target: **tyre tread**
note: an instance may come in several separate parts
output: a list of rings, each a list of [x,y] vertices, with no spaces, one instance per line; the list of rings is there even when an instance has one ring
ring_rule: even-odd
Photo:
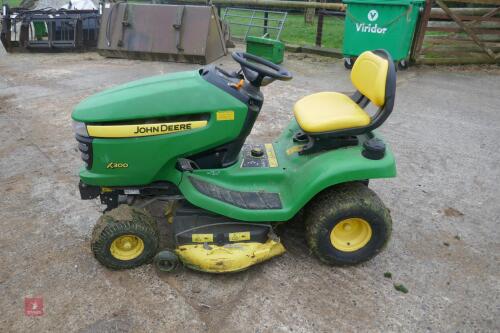
[[[106,267],[117,270],[134,268],[146,263],[150,262],[158,250],[159,242],[159,235],[154,218],[147,215],[144,211],[129,206],[131,219],[117,219],[112,216],[111,211],[102,215],[94,227],[91,240],[91,250],[98,261]],[[111,239],[125,233],[136,234],[143,235],[144,247],[144,254],[137,258],[129,261],[119,261],[111,256],[107,245]]]
[[[310,203],[307,208],[306,215],[306,240],[310,249],[322,262],[339,266],[355,264],[368,260],[384,249],[388,242],[392,231],[392,222],[389,211],[378,196],[370,189],[365,185],[359,182],[353,182],[338,185],[328,189],[316,196]],[[325,227],[329,218],[341,212],[351,209],[353,207],[361,207],[375,212],[381,216],[386,226],[387,236],[382,246],[375,251],[368,257],[348,262],[339,260],[326,255],[321,251],[318,243],[322,234],[331,232]]]

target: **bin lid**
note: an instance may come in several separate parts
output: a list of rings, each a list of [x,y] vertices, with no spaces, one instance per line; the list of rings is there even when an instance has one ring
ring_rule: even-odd
[[[251,36],[247,36],[246,40],[248,43],[248,41],[262,44],[271,45],[281,44],[282,43],[278,40],[263,37]]]
[[[343,0],[343,3],[348,4],[360,4],[381,5],[410,5],[418,3],[422,3],[426,1],[424,0]]]

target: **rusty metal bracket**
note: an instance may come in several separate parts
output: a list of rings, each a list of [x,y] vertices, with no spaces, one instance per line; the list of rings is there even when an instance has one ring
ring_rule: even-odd
[[[185,6],[178,6],[176,16],[176,20],[172,27],[176,30],[176,46],[177,50],[182,51],[183,51],[183,49],[181,45],[182,37],[182,22],[183,22]]]
[[[121,28],[121,38],[118,40],[117,45],[118,47],[122,47],[124,46],[123,39],[124,41],[125,29],[131,26],[130,22],[128,20],[128,3],[125,3],[125,7],[123,13]]]
[[[107,46],[110,47],[111,45],[111,38],[112,20],[114,11],[117,10],[120,4],[120,2],[119,2],[114,6],[112,6],[110,11],[108,20],[106,25],[105,36]]]

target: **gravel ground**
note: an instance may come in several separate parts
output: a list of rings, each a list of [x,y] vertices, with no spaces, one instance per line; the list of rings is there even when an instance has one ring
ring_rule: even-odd
[[[96,201],[80,201],[77,189],[77,171],[81,164],[70,124],[70,111],[81,99],[105,88],[150,75],[192,69],[195,65],[103,59],[96,54],[58,54],[8,55],[0,52],[0,184],[2,191],[0,205],[0,326],[4,332],[54,331],[73,332],[329,332],[333,331],[414,332],[500,332],[499,205],[500,150],[496,141],[500,134],[500,67],[413,68],[398,74],[397,100],[394,112],[380,131],[395,153],[398,164],[398,178],[374,181],[370,184],[391,210],[394,223],[393,237],[387,249],[373,260],[355,267],[334,268],[323,265],[310,254],[300,229],[288,229],[283,238],[288,251],[285,255],[241,273],[228,275],[208,275],[185,270],[172,275],[160,275],[149,265],[134,270],[113,272],[99,265],[89,251],[90,230],[103,209]],[[297,99],[313,92],[328,90],[351,92],[352,88],[341,62],[332,59],[291,54],[284,63],[296,76],[289,83],[277,82],[265,88],[266,104],[251,136],[252,141],[269,141],[283,128],[292,116],[291,108]],[[24,315],[25,296],[43,296],[44,314],[38,318]],[[406,294],[395,290],[394,283],[402,283],[410,290]],[[227,57],[219,61],[227,68],[236,68],[235,64]],[[383,277],[386,272],[392,273],[392,278]]]

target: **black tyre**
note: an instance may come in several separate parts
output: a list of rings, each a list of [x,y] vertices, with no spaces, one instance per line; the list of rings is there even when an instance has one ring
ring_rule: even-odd
[[[306,212],[306,239],[311,250],[322,262],[332,265],[354,265],[368,260],[379,253],[386,245],[390,237],[392,229],[392,222],[389,211],[375,193],[362,183],[355,182],[338,185],[319,194],[308,206]]]
[[[162,272],[174,272],[178,270],[181,265],[178,256],[173,252],[169,250],[164,250],[157,253],[153,261],[157,269]]]
[[[347,57],[349,58],[344,58],[344,66],[345,68],[351,70],[353,66],[356,59],[353,57]]]
[[[125,204],[102,215],[95,226],[92,235],[91,248],[94,255],[99,262],[105,266],[112,269],[127,269],[134,268],[151,261],[158,249],[159,243],[159,236],[154,219],[144,211],[130,207]]]
[[[404,70],[408,69],[408,65],[409,66],[407,61],[405,60],[400,60],[397,64],[397,68],[400,70]]]

